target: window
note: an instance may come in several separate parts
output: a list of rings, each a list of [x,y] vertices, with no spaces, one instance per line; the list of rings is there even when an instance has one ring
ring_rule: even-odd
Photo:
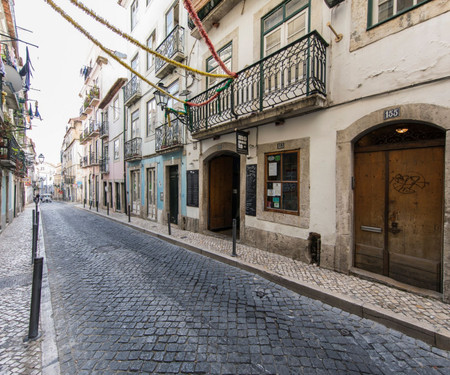
[[[285,2],[262,19],[263,46],[262,53],[262,57],[267,56],[285,46],[291,43],[305,35],[307,31],[307,22],[308,0],[290,0]]]
[[[265,154],[265,210],[278,211],[289,213],[298,214],[299,208],[299,151],[289,151],[283,152]]]
[[[139,126],[139,109],[138,109],[131,114],[131,139],[138,137],[140,135]]]
[[[137,54],[131,61],[131,68],[137,72],[139,72],[139,54]],[[132,79],[135,76],[132,72]]]
[[[166,22],[166,36],[168,36],[172,31],[179,23],[179,5],[177,0],[166,14],[165,18]]]
[[[150,49],[154,50],[156,42],[156,35],[155,31],[154,31],[147,40],[147,47]],[[147,53],[147,70],[151,69],[154,63],[154,55],[148,52]]]
[[[118,119],[120,114],[119,111],[119,98],[118,96],[114,99],[113,104],[113,116],[114,120],[116,120]]]
[[[117,138],[114,142],[114,158],[115,160],[119,159],[120,155],[119,156],[120,152],[120,140],[118,139]]]
[[[231,72],[232,62],[232,44],[231,42],[225,46],[218,51],[218,54],[220,58]],[[219,74],[223,73],[222,70],[216,61],[212,56],[207,59],[206,66],[207,72],[215,74]],[[210,87],[217,83],[219,80],[219,78],[212,77],[208,77],[207,86]]]
[[[156,101],[154,98],[147,102],[147,134],[145,135],[149,136],[154,133],[155,129],[156,119],[156,113],[157,115],[156,108]]]
[[[137,23],[138,4],[138,0],[134,0],[131,6],[131,30],[133,30]]]
[[[176,97],[179,91],[179,82],[178,80],[174,82],[167,88],[167,92]],[[179,109],[180,108],[176,108],[178,102],[175,102],[175,100],[171,98],[169,98],[167,106],[170,108],[177,109]]]
[[[369,0],[369,26],[382,22],[407,11],[416,6],[428,1],[430,0]]]

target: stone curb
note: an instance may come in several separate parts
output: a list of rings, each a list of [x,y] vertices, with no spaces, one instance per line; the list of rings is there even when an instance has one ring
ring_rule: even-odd
[[[331,293],[315,285],[286,276],[279,275],[258,265],[248,263],[237,258],[225,255],[201,248],[164,234],[146,229],[132,223],[125,222],[99,212],[91,211],[81,207],[73,206],[75,207],[84,210],[125,225],[129,227],[163,240],[191,251],[213,259],[258,275],[266,279],[302,295],[313,299],[318,300],[331,306],[366,319],[371,320],[403,333],[413,338],[421,340],[432,346],[445,350],[450,351],[450,331],[443,329],[436,329],[431,324],[413,319],[380,307],[370,303],[364,303],[352,297],[335,292]]]

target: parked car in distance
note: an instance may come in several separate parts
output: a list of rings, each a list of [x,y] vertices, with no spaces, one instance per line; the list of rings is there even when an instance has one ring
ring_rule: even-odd
[[[41,197],[41,202],[46,202],[51,203],[52,201],[52,195],[50,194],[42,194]]]

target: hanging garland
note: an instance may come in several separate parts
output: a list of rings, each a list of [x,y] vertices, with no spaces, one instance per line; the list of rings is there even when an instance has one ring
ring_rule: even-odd
[[[139,47],[147,52],[152,54],[170,64],[195,73],[205,76],[219,78],[232,78],[232,75],[217,74],[205,72],[198,70],[168,58],[144,45],[134,38],[128,34],[120,30],[98,15],[90,9],[80,2],[76,0],[70,0],[71,3],[102,24],[114,32],[135,45]]]
[[[191,18],[197,27],[204,40],[208,47],[213,57],[222,69],[226,73],[233,78],[237,78],[237,73],[230,71],[223,62],[218,55],[207,33],[190,0],[183,0],[185,8],[186,8]]]

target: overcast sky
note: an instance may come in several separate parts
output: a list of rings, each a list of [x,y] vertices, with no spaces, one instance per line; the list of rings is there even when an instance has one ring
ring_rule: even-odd
[[[44,121],[32,120],[33,130],[27,132],[28,136],[32,138],[36,145],[37,154],[43,153],[46,161],[57,164],[60,160],[61,147],[68,119],[79,116],[79,110],[82,105],[82,99],[78,96],[83,84],[83,80],[80,74],[81,67],[86,64],[87,55],[91,44],[83,35],[57,13],[43,0],[15,0],[16,21],[18,27],[19,39],[39,46],[39,49],[28,45],[30,58],[34,68],[29,98],[38,100],[40,113]],[[80,11],[67,0],[53,0],[107,47],[114,49],[114,41],[117,37],[103,26],[95,23],[92,19]],[[97,14],[106,18],[112,23],[116,20],[126,16],[125,10],[117,4],[117,0],[81,0],[85,5],[94,10]],[[25,62],[25,43],[19,43],[21,54]],[[26,31],[19,28],[30,30],[31,32]]]

